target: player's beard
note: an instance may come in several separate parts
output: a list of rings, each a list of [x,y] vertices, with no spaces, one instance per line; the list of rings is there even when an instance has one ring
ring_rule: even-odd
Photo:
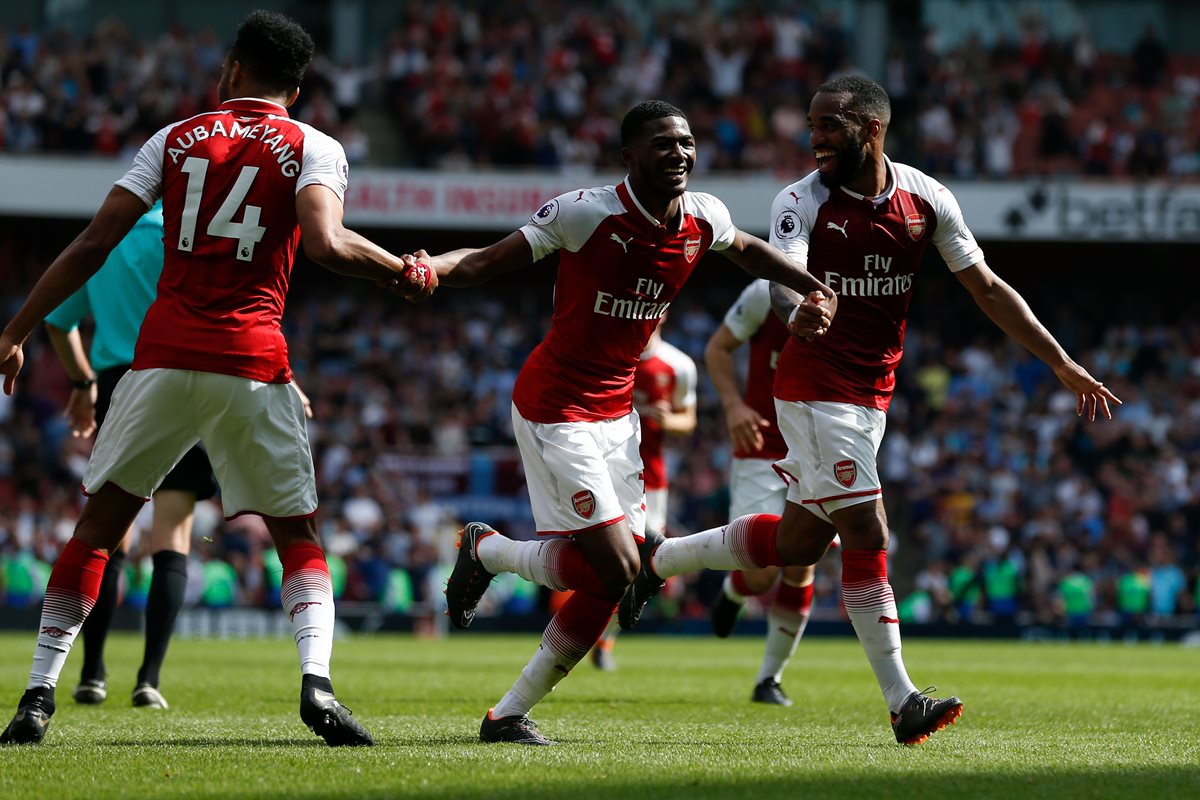
[[[858,136],[846,146],[837,150],[837,167],[832,173],[819,173],[819,179],[823,186],[831,189],[846,185],[854,181],[862,172],[866,164],[867,158],[865,143]]]

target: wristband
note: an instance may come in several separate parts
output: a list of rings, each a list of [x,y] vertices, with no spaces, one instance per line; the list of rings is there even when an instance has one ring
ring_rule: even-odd
[[[796,305],[791,312],[788,319],[788,326],[791,326],[794,321],[797,314],[800,309],[800,305]]]
[[[81,390],[85,390],[89,389],[96,384],[96,380],[94,377],[81,380],[72,380],[71,385],[74,389]]]

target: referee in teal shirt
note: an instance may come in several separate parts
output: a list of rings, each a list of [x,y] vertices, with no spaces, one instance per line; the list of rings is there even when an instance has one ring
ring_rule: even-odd
[[[78,291],[45,318],[51,343],[70,376],[73,387],[66,414],[74,437],[90,437],[102,423],[114,389],[133,361],[135,346],[144,316],[155,297],[164,259],[162,202],[154,204],[116,247],[100,270]],[[167,708],[167,703],[158,689],[160,673],[174,624],[183,603],[187,579],[187,563],[196,501],[214,497],[217,487],[205,452],[197,445],[183,457],[154,494],[153,520],[146,552],[152,553],[153,573],[147,599],[145,652],[132,695],[133,706]],[[98,600],[83,626],[84,661],[80,681],[72,696],[79,703],[100,704],[108,695],[103,653],[104,644],[118,599],[120,574],[129,540],[110,556],[104,575]],[[78,328],[80,321],[89,315],[94,319],[95,329],[89,355],[85,353]]]

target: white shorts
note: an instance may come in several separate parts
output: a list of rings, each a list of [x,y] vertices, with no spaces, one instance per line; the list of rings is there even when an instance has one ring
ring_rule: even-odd
[[[244,378],[213,373],[171,369],[148,369],[127,372],[114,389],[111,408],[100,430],[83,482],[84,491],[91,495],[109,481],[130,494],[148,499],[183,455],[199,441],[204,444],[219,486],[225,515],[229,518],[245,512],[274,517],[299,517],[311,515],[317,508],[315,477],[302,403],[292,384],[264,383]]]
[[[775,469],[774,462],[768,459],[744,458],[734,458],[731,463],[729,487],[730,495],[729,520],[752,514],[766,513],[782,515],[787,497],[788,481]]]
[[[874,500],[882,491],[876,460],[879,447],[884,434],[886,418],[883,411],[853,404],[817,401],[795,402],[775,399],[779,428],[788,446],[788,455],[776,465],[790,478],[787,496],[788,501],[802,505],[827,522],[831,512],[857,504]]]
[[[645,528],[654,531],[665,534],[668,512],[668,488],[645,490]]]
[[[512,407],[513,428],[521,454],[534,518],[538,535],[569,535],[607,526],[625,518],[634,534],[643,535],[645,528],[645,497],[639,448],[639,419],[635,412],[619,418],[594,422],[536,423],[522,418],[514,403]]]

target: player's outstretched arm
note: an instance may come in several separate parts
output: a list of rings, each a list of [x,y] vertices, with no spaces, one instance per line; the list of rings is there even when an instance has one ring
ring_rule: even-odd
[[[791,335],[806,341],[810,341],[824,334],[828,327],[829,321],[837,307],[837,297],[828,298],[822,291],[814,291],[805,296],[780,283],[772,282],[769,289],[772,310],[785,324]]]
[[[775,304],[775,285],[788,290],[794,300],[783,317],[793,335],[810,340],[824,334],[836,314],[837,298],[833,291],[815,277],[804,267],[795,263],[780,251],[761,239],[738,230],[731,246],[722,252],[751,275],[770,280],[772,284],[772,303]]]
[[[345,275],[369,279],[400,292],[408,301],[421,302],[431,296],[437,286],[437,276],[410,256],[397,256],[344,226],[342,202],[334,192],[318,183],[303,188],[296,194],[296,210],[305,252],[313,261],[334,272]]]
[[[452,287],[466,287],[482,284],[496,276],[528,266],[533,262],[532,248],[524,235],[519,231],[515,231],[500,241],[481,249],[465,248],[430,257],[424,250],[417,251],[416,258],[432,267],[440,282]]]
[[[721,324],[707,342],[705,350],[705,363],[722,405],[731,440],[738,451],[758,452],[762,449],[764,442],[761,430],[771,424],[744,401],[735,373],[734,353],[742,344],[726,324]]]
[[[4,392],[11,394],[23,362],[22,347],[27,338],[49,313],[74,293],[103,265],[111,251],[125,236],[147,209],[145,202],[128,190],[114,186],[90,223],[54,261],[38,281],[19,310],[0,335],[0,374],[4,375]]]
[[[954,273],[987,316],[1009,336],[1051,367],[1064,386],[1077,395],[1077,415],[1087,414],[1089,420],[1095,420],[1098,408],[1106,419],[1112,419],[1110,403],[1120,405],[1121,401],[1106,387],[1070,358],[1058,342],[1040,322],[1021,296],[987,266],[985,261]]]
[[[98,395],[94,371],[86,354],[79,328],[65,330],[47,322],[46,330],[52,346],[73,383],[88,383],[87,388],[73,388],[64,413],[74,437],[90,437],[96,429],[95,407]]]

